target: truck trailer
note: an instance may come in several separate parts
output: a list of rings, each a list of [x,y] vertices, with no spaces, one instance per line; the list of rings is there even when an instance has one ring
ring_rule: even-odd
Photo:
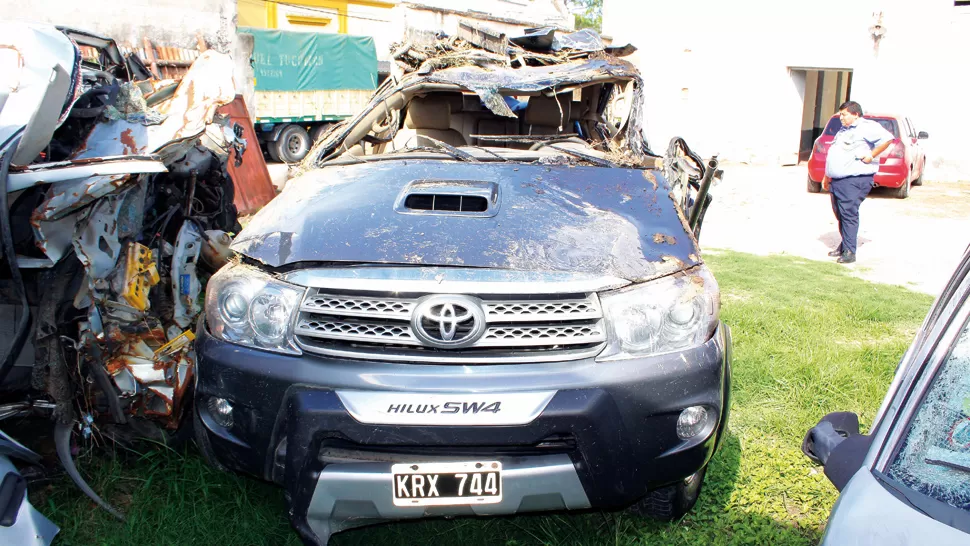
[[[378,83],[378,62],[373,38],[366,36],[273,30],[245,27],[238,31],[254,37],[254,51],[251,59],[255,80],[255,126],[261,147],[273,161],[293,163],[303,159],[313,142],[326,132],[331,125],[359,112],[367,103]]]

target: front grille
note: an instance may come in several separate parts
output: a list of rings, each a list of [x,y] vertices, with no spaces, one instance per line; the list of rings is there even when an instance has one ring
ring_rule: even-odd
[[[362,291],[352,292],[314,287],[304,299],[295,332],[299,343],[307,351],[350,358],[423,362],[485,363],[532,362],[586,358],[599,353],[607,340],[602,310],[595,293],[504,296],[484,293],[467,294],[479,301],[485,318],[484,333],[474,344],[455,349],[434,347],[424,342],[413,331],[410,317],[426,293],[386,293]],[[458,336],[465,332],[459,327]]]

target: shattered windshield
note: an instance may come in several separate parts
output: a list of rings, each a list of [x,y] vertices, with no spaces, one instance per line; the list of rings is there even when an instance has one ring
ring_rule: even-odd
[[[924,494],[960,509],[970,511],[970,326],[965,326],[946,361],[940,369],[916,414],[902,446],[887,472],[890,477]]]

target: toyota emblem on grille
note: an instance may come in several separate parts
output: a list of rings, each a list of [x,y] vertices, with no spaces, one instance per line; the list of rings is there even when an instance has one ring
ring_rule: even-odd
[[[472,297],[457,295],[433,295],[422,299],[412,312],[411,323],[413,333],[422,344],[433,347],[454,349],[466,347],[473,344],[481,338],[485,331],[485,315],[480,301]]]

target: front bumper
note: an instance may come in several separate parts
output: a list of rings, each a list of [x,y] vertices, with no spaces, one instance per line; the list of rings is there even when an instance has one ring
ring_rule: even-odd
[[[705,466],[715,451],[726,427],[730,389],[730,331],[721,323],[711,340],[699,347],[678,353],[625,361],[595,363],[593,359],[535,364],[481,365],[426,365],[347,360],[309,355],[293,357],[249,349],[214,339],[200,324],[197,340],[198,365],[195,406],[214,454],[222,465],[285,486],[292,522],[306,541],[327,543],[330,533],[383,520],[443,515],[506,514],[543,510],[623,507],[632,504],[654,489],[682,480]],[[353,417],[341,400],[341,393],[356,392],[494,395],[551,391],[555,393],[535,419],[520,425],[395,425],[362,423]],[[501,504],[471,506],[395,507],[391,501],[391,464],[430,461],[497,460],[503,463],[504,497]],[[713,422],[705,433],[684,441],[677,436],[675,424],[682,409],[697,405],[706,406]],[[233,424],[228,428],[218,425],[207,408],[210,397],[226,398],[233,406]]]

